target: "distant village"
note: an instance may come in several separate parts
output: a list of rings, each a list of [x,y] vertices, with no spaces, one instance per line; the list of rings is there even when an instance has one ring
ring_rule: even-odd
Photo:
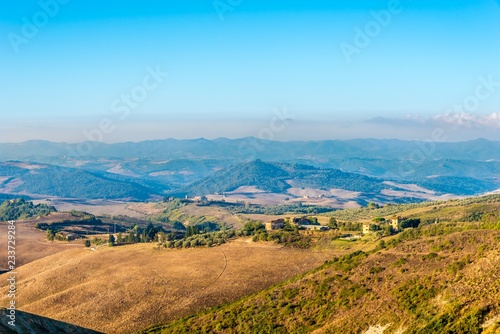
[[[397,233],[402,231],[403,229],[417,227],[420,222],[420,219],[406,219],[399,216],[394,216],[389,219],[381,218],[375,219],[378,221],[366,222],[362,223],[362,227],[361,231],[362,235],[369,235],[382,230],[382,226],[389,226],[392,233]],[[302,230],[317,231],[327,231],[333,228],[329,226],[321,225],[318,223],[312,224],[310,217],[303,216],[305,217],[282,218],[265,223],[266,230],[271,231],[284,229],[286,222]]]

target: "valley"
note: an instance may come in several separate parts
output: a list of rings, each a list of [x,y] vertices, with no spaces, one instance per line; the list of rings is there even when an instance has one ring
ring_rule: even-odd
[[[65,144],[34,141],[21,144],[0,144],[0,194],[22,196],[34,199],[54,199],[136,201],[158,200],[166,196],[184,197],[209,196],[214,199],[227,199],[233,201],[253,200],[259,204],[283,204],[287,201],[301,202],[314,205],[329,205],[339,208],[366,205],[370,200],[382,203],[424,201],[485,194],[500,189],[498,177],[500,162],[498,142],[482,140],[452,143],[432,143],[391,140],[361,140],[306,142],[285,142],[265,141],[257,155],[250,160],[240,153],[242,148],[256,138],[232,139],[220,139],[212,140],[163,140],[133,143],[99,144],[88,156],[68,155]],[[408,160],[405,155],[430,145],[432,154],[421,161]]]
[[[253,237],[238,234],[220,245],[173,248],[154,242],[129,244],[125,243],[109,247],[106,243],[85,247],[81,239],[70,241],[47,241],[45,233],[34,227],[68,219],[74,219],[73,229],[79,225],[75,211],[51,213],[44,217],[23,219],[17,222],[19,265],[17,269],[17,301],[20,311],[104,333],[123,333],[246,332],[265,331],[288,332],[300,329],[306,331],[359,333],[380,325],[389,333],[432,326],[435,321],[444,322],[441,326],[461,326],[462,322],[446,323],[447,317],[473,317],[476,325],[491,324],[483,328],[497,328],[495,320],[500,308],[492,294],[497,287],[493,277],[498,274],[498,253],[500,201],[497,194],[479,198],[339,210],[315,214],[266,214],[267,210],[286,210],[279,207],[256,208],[265,214],[232,212],[232,207],[183,203],[126,203],[120,209],[140,213],[143,220],[167,213],[170,218],[186,215],[194,224],[203,222],[202,217],[218,217],[221,223],[236,219],[231,228],[247,230],[247,221],[265,222],[294,217],[314,218],[324,226],[331,226],[332,219],[338,227],[325,232],[301,230],[294,232],[255,230]],[[387,226],[380,217],[388,219],[395,214],[420,221],[420,227],[386,235],[385,230],[363,234],[359,229],[364,224]],[[422,293],[429,293],[425,303],[415,309],[404,292],[409,281],[422,285]],[[0,306],[7,306],[6,283],[0,283]],[[299,237],[292,243],[273,241],[278,235]],[[94,243],[95,237],[107,239],[108,233],[84,236]],[[234,314],[241,314],[249,319],[235,323]],[[130,229],[132,225],[124,220],[120,228]],[[95,213],[108,207],[95,205]],[[472,304],[463,303],[469,297]]]
[[[16,220],[17,288],[16,301],[23,326],[55,326],[59,332],[146,333],[332,332],[355,333],[419,333],[439,325],[442,330],[468,332],[472,328],[484,328],[484,333],[494,333],[498,326],[499,301],[491,296],[498,287],[491,277],[497,275],[500,202],[496,142],[487,142],[492,148],[482,153],[488,162],[471,161],[465,150],[462,158],[457,157],[460,149],[474,150],[485,142],[456,143],[436,146],[436,161],[422,163],[410,175],[398,173],[398,160],[388,160],[409,147],[410,143],[398,141],[363,141],[316,143],[266,143],[277,152],[271,157],[263,150],[258,160],[246,161],[230,149],[242,140],[165,141],[97,146],[92,157],[61,157],[57,143],[38,143],[35,156],[30,142],[15,151],[0,166],[0,213],[5,221]],[[0,307],[8,307],[7,251],[0,260]],[[154,159],[130,156],[140,151],[157,153]],[[7,235],[7,223],[0,223],[0,235]],[[281,153],[291,148],[297,149],[285,159]],[[361,149],[368,143],[374,145],[371,151]],[[113,151],[114,158],[103,157]],[[353,151],[363,156],[353,158]],[[120,153],[125,146],[130,152]]]
[[[39,0],[35,1],[0,1],[1,60],[0,117],[0,334],[500,334],[500,52],[500,0],[478,1],[253,1],[231,0],[193,1],[97,1]]]

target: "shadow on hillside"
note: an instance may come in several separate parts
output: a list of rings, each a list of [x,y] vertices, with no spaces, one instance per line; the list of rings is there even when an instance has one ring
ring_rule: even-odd
[[[99,334],[99,332],[88,329],[71,324],[29,313],[18,310],[15,311],[15,327],[7,323],[10,321],[9,317],[10,311],[4,308],[0,309],[0,333],[13,334],[36,334],[40,333],[79,334]]]

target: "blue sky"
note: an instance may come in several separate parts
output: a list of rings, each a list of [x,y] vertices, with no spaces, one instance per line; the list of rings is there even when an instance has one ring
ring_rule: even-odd
[[[205,137],[257,135],[272,120],[274,108],[285,108],[293,113],[294,129],[300,132],[300,124],[319,124],[316,132],[309,129],[302,139],[318,139],[368,136],[377,137],[377,128],[359,130],[353,125],[377,117],[377,122],[363,124],[392,125],[399,119],[418,118],[426,127],[416,138],[425,137],[427,128],[435,126],[435,116],[447,113],[474,93],[482,77],[500,81],[500,4],[494,0],[462,1],[400,0],[395,6],[389,1],[262,1],[258,0],[182,1],[130,1],[58,0],[27,1],[7,0],[0,3],[0,112],[3,118],[0,141],[17,141],[37,138],[55,140],[81,141],[83,130],[96,128],[103,118],[111,120],[114,130],[104,136],[103,141],[135,140],[174,137]],[[160,68],[169,75],[122,119],[113,110],[114,101],[141,85],[148,72],[147,68]],[[489,123],[481,118],[500,112],[500,87],[474,106],[465,110],[466,116],[479,118],[471,127],[476,131]],[[371,32],[366,45],[356,45],[357,31],[365,32],[369,25],[378,29]],[[384,26],[377,22],[373,13],[391,13]],[[358,51],[346,58],[341,45],[352,45]],[[35,25],[36,36],[25,35],[27,22]],[[334,134],[329,129],[336,126],[351,130]],[[276,139],[291,139],[283,132],[275,134]],[[498,128],[489,126],[493,140]]]

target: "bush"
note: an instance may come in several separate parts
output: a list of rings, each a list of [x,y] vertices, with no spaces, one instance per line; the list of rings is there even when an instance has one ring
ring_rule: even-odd
[[[422,256],[422,260],[428,260],[438,257],[438,254],[433,252],[430,253],[426,255]]]

